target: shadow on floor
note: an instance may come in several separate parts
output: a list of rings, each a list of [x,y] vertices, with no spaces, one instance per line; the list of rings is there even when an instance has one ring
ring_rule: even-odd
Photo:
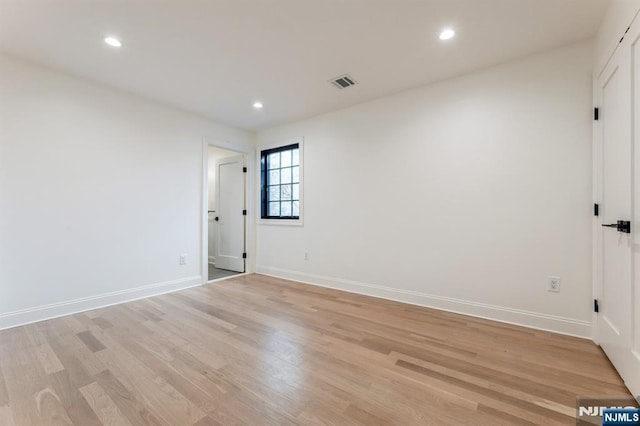
[[[208,268],[208,279],[209,281],[222,278],[231,276],[239,274],[239,272],[232,271],[228,270],[220,269],[209,263]]]

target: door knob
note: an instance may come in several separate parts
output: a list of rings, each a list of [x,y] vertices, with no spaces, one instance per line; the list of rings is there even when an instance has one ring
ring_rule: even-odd
[[[616,222],[618,223],[612,224],[602,224],[603,227],[608,227],[615,228],[619,232],[626,233],[630,233],[631,231],[630,227],[631,229],[630,221],[626,221],[620,220]]]
[[[216,222],[219,221],[219,217],[217,215],[214,219]]]

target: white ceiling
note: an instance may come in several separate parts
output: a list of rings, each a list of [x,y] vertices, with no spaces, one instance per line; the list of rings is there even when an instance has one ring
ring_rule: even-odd
[[[557,46],[593,37],[609,0],[184,0],[162,1],[140,0],[0,0],[0,50],[15,55],[201,114],[244,129],[257,130],[348,106]],[[338,90],[326,81],[345,73],[352,75],[360,84],[345,90]],[[437,34],[446,26],[453,26],[458,33],[452,41],[440,42]],[[125,45],[119,50],[107,47],[102,40],[105,35],[117,35]],[[252,108],[253,101],[259,99],[266,105],[260,112]]]

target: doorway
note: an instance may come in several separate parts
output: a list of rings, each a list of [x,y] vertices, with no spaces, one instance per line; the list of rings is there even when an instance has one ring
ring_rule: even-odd
[[[206,184],[207,225],[206,229],[207,251],[207,282],[234,276],[245,272],[246,243],[246,165],[247,159],[245,154],[219,147],[207,145],[206,150],[207,179]]]

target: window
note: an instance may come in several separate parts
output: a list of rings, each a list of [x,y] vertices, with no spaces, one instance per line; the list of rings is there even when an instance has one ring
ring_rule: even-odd
[[[261,218],[266,219],[299,219],[300,211],[300,172],[299,143],[261,151],[261,183],[262,197]]]

